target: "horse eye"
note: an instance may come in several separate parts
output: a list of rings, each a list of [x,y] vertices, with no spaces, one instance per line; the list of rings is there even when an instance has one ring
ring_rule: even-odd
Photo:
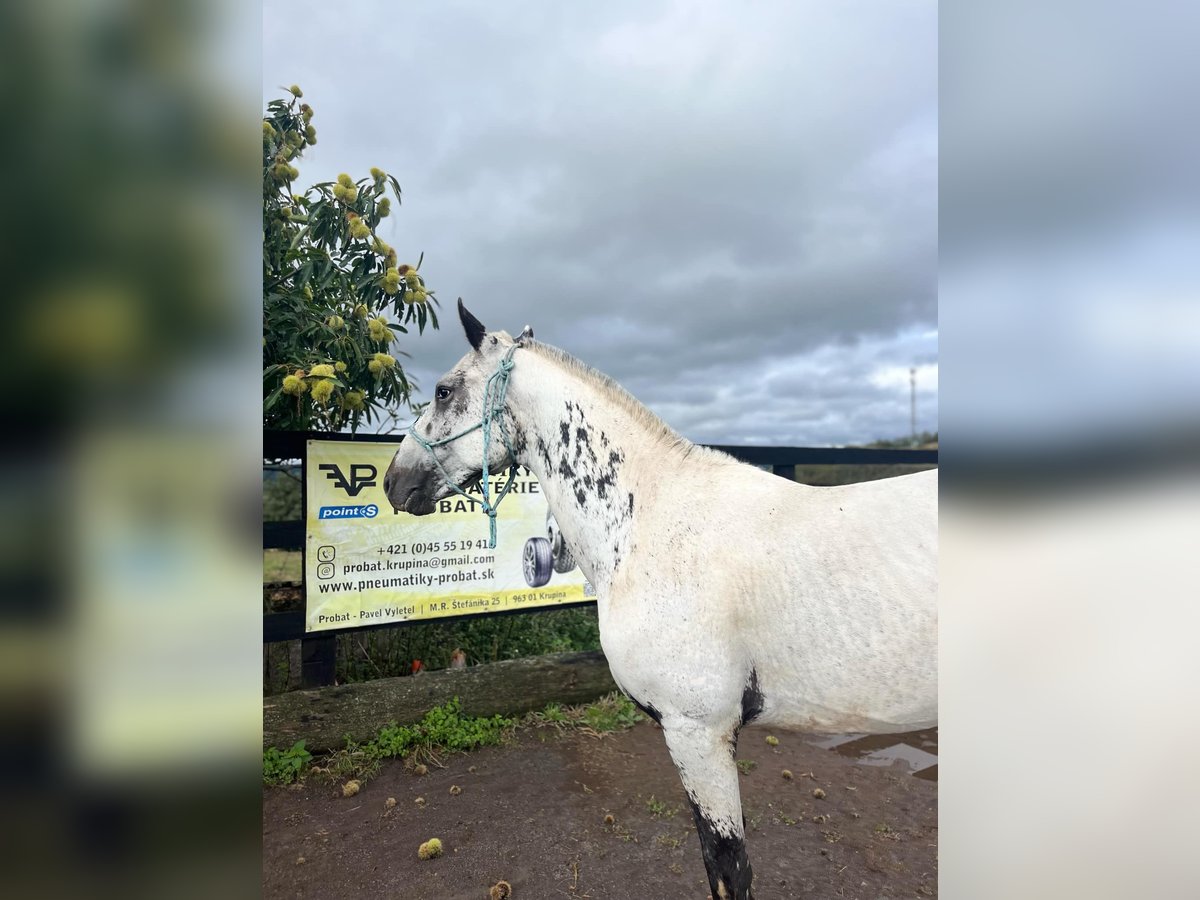
[[[438,400],[447,400],[451,393],[451,389],[440,385],[436,390],[435,395]]]

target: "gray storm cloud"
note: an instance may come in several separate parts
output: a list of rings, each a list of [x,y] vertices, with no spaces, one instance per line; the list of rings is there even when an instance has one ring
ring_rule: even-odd
[[[863,442],[908,431],[908,389],[879,373],[921,364],[920,429],[937,428],[937,18],[934,4],[771,4],[715,9],[688,4],[612,4],[588,10],[477,4],[397,10],[389,3],[307,9],[269,0],[264,15],[264,92],[298,81],[316,110],[321,142],[301,164],[302,182],[378,165],[397,175],[406,193],[388,238],[403,256],[426,252],[423,271],[445,304],[460,295],[487,326],[514,331],[529,322],[539,335],[618,379],[684,434],[705,442],[807,444]],[[411,369],[427,389],[465,346],[453,320],[443,332],[401,345],[415,356]],[[365,27],[381,32],[379,50],[348,54],[298,51],[299,47],[356,46]]]

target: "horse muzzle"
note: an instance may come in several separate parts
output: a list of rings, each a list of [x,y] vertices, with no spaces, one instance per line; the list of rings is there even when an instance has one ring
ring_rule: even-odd
[[[418,516],[428,515],[436,510],[436,495],[438,486],[426,471],[391,466],[385,475],[383,485],[385,494],[394,510]]]

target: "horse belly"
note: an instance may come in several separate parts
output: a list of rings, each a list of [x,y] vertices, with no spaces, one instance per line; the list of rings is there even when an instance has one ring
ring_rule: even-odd
[[[737,626],[751,656],[766,700],[760,721],[818,732],[895,732],[930,726],[937,720],[937,587],[936,480],[916,479],[898,487],[924,495],[892,502],[882,482],[865,491],[814,489],[796,514],[770,523],[753,534],[762,565],[745,567],[733,583],[743,585]]]
[[[829,690],[811,681],[807,687],[795,682],[793,673],[784,670],[776,677],[768,671],[762,682],[766,703],[758,722],[815,733],[890,733],[911,731],[934,726],[937,721],[936,671],[931,676],[888,683],[863,678],[863,690]]]
[[[820,732],[864,731],[869,732],[903,731],[932,725],[937,718],[937,625],[935,608],[903,605],[892,609],[878,597],[862,597],[867,614],[857,617],[823,616],[824,605],[812,600],[807,610],[794,611],[792,616],[764,617],[758,631],[771,637],[751,642],[755,670],[765,698],[762,721]]]

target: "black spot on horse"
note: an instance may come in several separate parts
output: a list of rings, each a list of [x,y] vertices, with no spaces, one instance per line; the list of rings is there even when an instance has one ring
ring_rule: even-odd
[[[582,506],[586,505],[587,496],[581,488],[576,490],[576,496],[578,503]]]
[[[561,421],[560,423],[561,443],[564,447],[569,445],[570,437],[570,429],[568,421]]]
[[[576,447],[575,456],[577,460],[580,458],[585,450],[590,461],[594,465],[597,461],[595,453],[591,445],[591,437],[590,433],[586,428],[578,427],[576,430],[576,438],[577,442]]]
[[[630,492],[628,495],[628,507],[629,515],[633,516],[632,515],[634,510],[634,495]]]
[[[510,421],[508,427],[511,442],[515,456],[523,456],[527,448],[527,437],[524,428],[516,425]]]
[[[732,900],[753,900],[751,891],[753,875],[750,862],[746,853],[744,839],[722,835],[705,817],[689,793],[689,800],[693,813],[710,883],[710,889],[713,899],[723,897]]]
[[[655,722],[661,724],[661,714],[652,704],[646,703],[644,704],[631,695],[627,695],[637,708]]]
[[[744,726],[762,713],[764,706],[764,697],[759,687],[756,670],[752,668],[742,696],[742,716],[741,721]]]
[[[560,460],[558,470],[557,470],[559,474],[568,479],[575,479],[575,472],[564,455]]]
[[[615,483],[611,473],[610,473],[602,476],[596,480],[596,492],[601,499],[606,498],[607,494],[607,488]]]
[[[552,470],[553,466],[550,454],[547,446],[542,437],[538,436],[537,441],[537,449],[540,456],[544,461],[547,471]]]

